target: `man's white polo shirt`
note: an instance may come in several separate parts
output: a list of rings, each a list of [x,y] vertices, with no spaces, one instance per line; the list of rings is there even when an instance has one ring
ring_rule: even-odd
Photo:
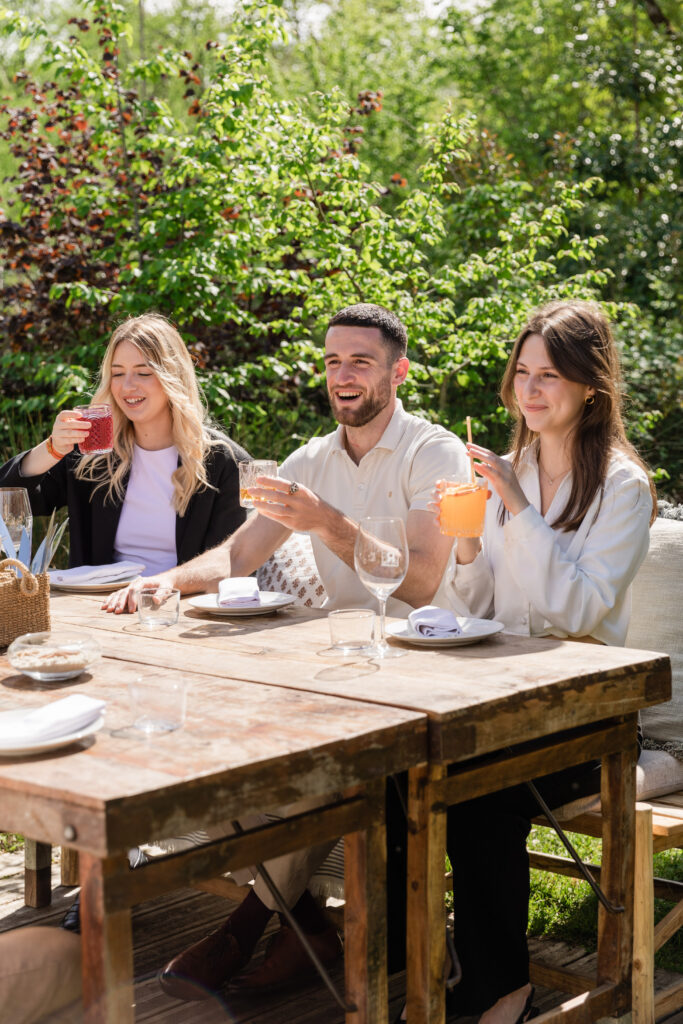
[[[467,480],[469,475],[469,463],[463,443],[451,432],[405,412],[398,398],[394,413],[380,440],[356,465],[344,448],[344,427],[340,425],[335,432],[320,438],[314,438],[287,458],[281,466],[279,476],[308,487],[328,503],[356,521],[365,516],[397,516],[406,521],[410,510],[426,510],[436,479]],[[354,571],[332,552],[315,534],[310,535],[319,574],[327,592],[326,608],[359,607],[377,608],[377,601],[365,588]],[[406,617],[413,608],[405,603],[390,597],[387,607],[388,615]]]

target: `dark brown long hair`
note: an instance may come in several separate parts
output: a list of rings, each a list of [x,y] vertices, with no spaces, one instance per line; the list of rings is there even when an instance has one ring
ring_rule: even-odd
[[[603,489],[610,460],[615,451],[620,451],[647,471],[646,467],[626,437],[622,416],[621,370],[618,353],[608,320],[596,303],[576,300],[550,302],[533,313],[515,341],[501,385],[501,395],[504,405],[516,422],[512,441],[513,467],[518,467],[524,451],[539,435],[529,429],[516,401],[514,379],[522,344],[532,334],[542,335],[551,362],[560,375],[569,380],[595,388],[594,401],[585,405],[573,434],[571,449],[572,485],[566,505],[553,524],[553,528],[571,531],[579,527],[596,495]],[[653,504],[652,522],[657,512],[655,488],[650,481]]]

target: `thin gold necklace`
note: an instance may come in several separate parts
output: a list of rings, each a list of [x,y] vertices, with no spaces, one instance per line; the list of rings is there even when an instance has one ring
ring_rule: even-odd
[[[569,470],[565,470],[564,472],[557,474],[553,477],[550,476],[543,465],[539,456],[538,460],[538,465],[541,472],[545,477],[548,482],[553,487],[557,481],[566,476]]]

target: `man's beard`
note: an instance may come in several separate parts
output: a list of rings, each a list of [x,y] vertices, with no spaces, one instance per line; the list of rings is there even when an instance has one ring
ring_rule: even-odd
[[[381,381],[379,385],[364,399],[359,407],[353,409],[349,408],[337,398],[329,395],[332,410],[338,423],[354,427],[362,427],[371,421],[381,412],[385,409],[391,400],[392,392],[390,380],[386,379]]]

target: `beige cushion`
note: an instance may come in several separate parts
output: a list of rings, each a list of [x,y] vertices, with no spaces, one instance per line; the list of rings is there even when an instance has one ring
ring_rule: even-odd
[[[305,534],[293,533],[281,547],[277,549],[258,571],[257,576],[260,590],[289,594],[296,597],[298,603],[308,607],[321,608],[326,598],[325,589],[319,576],[309,536]]]
[[[645,709],[642,713],[643,735],[661,742],[674,741],[683,745],[683,522],[658,518],[652,526],[649,552],[635,579],[632,590],[633,599],[631,620],[626,642],[627,647],[664,652],[671,657],[673,681],[672,701]]]
[[[636,768],[636,800],[648,800],[683,789],[683,763],[664,751],[658,750],[642,750]],[[600,810],[600,798],[598,794],[577,799],[555,810],[554,815],[561,821],[566,821],[580,814]]]
[[[4,1024],[27,1024],[38,1021],[58,1012],[81,997],[81,982],[80,937],[61,928],[31,926],[0,933],[0,1017]],[[80,1018],[78,1008],[73,1008],[70,1019],[74,1021]]]

